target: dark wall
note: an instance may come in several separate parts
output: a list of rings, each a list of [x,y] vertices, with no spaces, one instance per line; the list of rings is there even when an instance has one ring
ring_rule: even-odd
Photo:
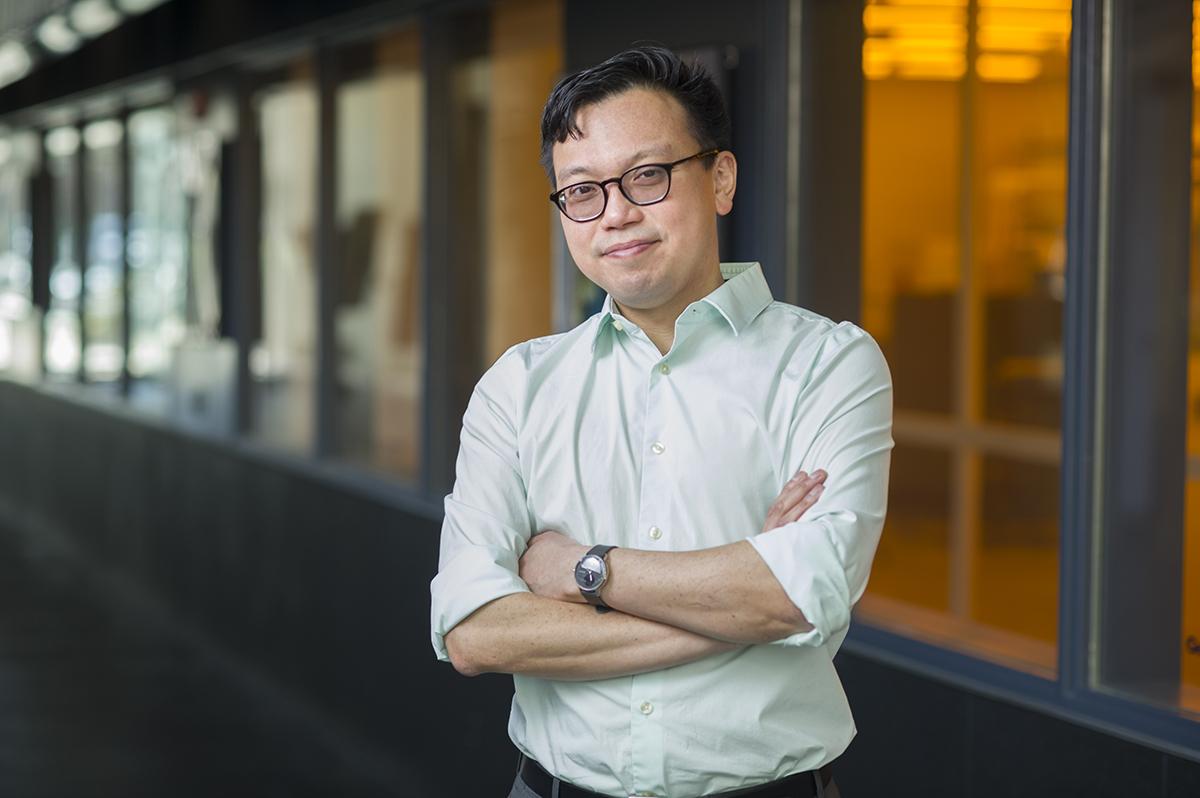
[[[1004,702],[995,700],[844,652],[836,661],[858,726],[858,735],[836,766],[837,780],[845,798],[874,796],[931,798],[935,796],[982,798],[1057,796],[1179,798],[1200,796],[1200,765]]]
[[[207,441],[0,380],[0,507],[27,524],[50,528],[72,539],[83,556],[132,580],[168,606],[178,621],[199,631],[223,650],[289,689],[395,757],[398,771],[415,773],[412,795],[498,795],[511,780],[514,757],[505,735],[512,680],[497,675],[468,680],[434,659],[429,636],[429,582],[436,570],[439,518],[334,485],[320,476],[221,442]]]

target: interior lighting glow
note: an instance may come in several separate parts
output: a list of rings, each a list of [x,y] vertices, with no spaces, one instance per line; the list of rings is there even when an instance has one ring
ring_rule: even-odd
[[[162,4],[166,0],[117,0],[117,7],[126,14],[133,15],[143,13]]]
[[[863,12],[863,22],[868,31],[908,24],[953,25],[960,26],[965,25],[966,17],[965,8],[949,8],[885,5],[868,5]]]
[[[47,132],[45,145],[48,155],[55,157],[69,157],[75,153],[79,145],[79,134],[77,129],[73,127],[60,127]]]
[[[1033,32],[1054,33],[1069,35],[1071,27],[1071,18],[1069,14],[1056,11],[1042,11],[1023,9],[980,9],[978,23],[980,28],[991,27],[1026,29]]]
[[[1066,49],[1069,42],[1069,36],[1056,32],[1041,32],[1018,28],[986,27],[979,30],[977,40],[981,49],[1031,53],[1041,53],[1056,49]]]
[[[36,34],[39,43],[49,51],[58,54],[70,53],[79,47],[81,39],[77,32],[71,28],[66,17],[61,14],[53,14],[48,17],[38,26]]]
[[[1070,12],[1071,0],[980,0],[980,7],[985,9],[990,8],[1052,10]]]
[[[92,150],[108,148],[117,144],[121,141],[124,133],[121,123],[116,120],[111,119],[97,121],[87,125],[84,130],[84,142],[87,148]]]
[[[0,44],[0,85],[7,85],[23,78],[30,70],[32,66],[32,60],[28,51],[20,42],[10,40]]]
[[[996,82],[1027,82],[1037,77],[1041,71],[1041,60],[1035,56],[986,53],[980,55],[976,61],[976,72],[981,79]]]
[[[89,38],[101,35],[113,29],[120,23],[122,16],[107,0],[78,0],[70,10],[70,18],[71,26],[82,35]]]

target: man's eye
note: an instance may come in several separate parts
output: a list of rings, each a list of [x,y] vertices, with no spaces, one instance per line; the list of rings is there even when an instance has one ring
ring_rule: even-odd
[[[659,166],[647,166],[636,171],[633,176],[634,181],[638,183],[651,183],[660,181],[666,177],[666,170]]]
[[[572,201],[584,200],[594,196],[597,190],[596,186],[592,184],[584,184],[571,187],[565,191],[566,199]]]

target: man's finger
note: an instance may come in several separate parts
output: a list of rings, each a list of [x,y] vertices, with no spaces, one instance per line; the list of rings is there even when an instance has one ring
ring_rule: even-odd
[[[775,504],[785,511],[791,508],[798,501],[817,485],[821,484],[825,481],[827,474],[821,470],[816,470],[811,475],[799,476],[804,472],[799,472],[796,477],[789,481],[782,490]]]
[[[787,512],[782,517],[779,525],[793,522],[800,519],[806,511],[814,505],[823,493],[824,489],[824,485],[817,485],[809,492]]]

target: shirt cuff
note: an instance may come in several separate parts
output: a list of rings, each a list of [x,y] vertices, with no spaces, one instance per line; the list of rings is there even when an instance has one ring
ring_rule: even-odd
[[[445,634],[480,607],[503,596],[531,591],[518,574],[518,560],[515,553],[505,548],[472,545],[462,548],[448,564],[444,565],[431,583],[431,641],[438,660],[449,661],[444,639]]]
[[[812,521],[798,521],[746,538],[762,558],[794,605],[800,610],[812,628],[773,642],[788,646],[822,646],[849,626],[851,604],[845,569],[825,519]]]

